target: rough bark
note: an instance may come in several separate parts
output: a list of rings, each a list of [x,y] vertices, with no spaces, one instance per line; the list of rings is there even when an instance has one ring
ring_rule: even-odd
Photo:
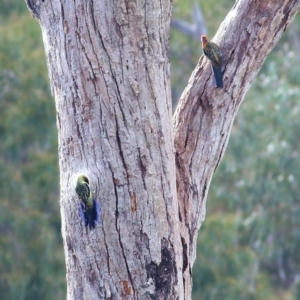
[[[102,299],[111,297],[115,299],[176,299],[182,294],[183,285],[180,270],[181,263],[178,222],[178,213],[171,119],[171,104],[168,55],[168,42],[171,7],[169,1],[137,1],[64,1],[55,0],[50,2],[41,2],[36,14],[41,24],[52,88],[56,101],[59,142],[62,230],[67,270],[68,299]],[[75,193],[74,181],[80,173],[87,175],[101,207],[102,225],[90,231],[81,224],[78,214],[78,199]]]
[[[195,255],[197,233],[205,214],[205,200],[212,175],[225,150],[232,123],[240,103],[265,58],[292,19],[299,6],[299,1],[238,1],[221,26],[216,39],[225,54],[225,87],[222,91],[213,88],[210,68],[206,60],[201,58],[184,93],[174,116],[174,135],[172,131],[168,44],[171,9],[171,1],[124,1],[120,0],[84,1],[44,1],[26,0],[30,11],[39,20],[42,30],[52,89],[56,101],[59,148],[62,228],[67,272],[67,299],[191,299],[191,270]],[[78,210],[79,201],[75,193],[75,184],[78,174],[85,174],[89,178],[97,200],[101,206],[101,225],[92,230],[86,229],[80,221]]]
[[[196,251],[196,242],[199,228],[205,217],[206,198],[211,179],[225,151],[233,122],[239,107],[255,76],[261,67],[264,61],[294,17],[300,6],[300,1],[283,0],[279,1],[241,0],[236,2],[234,6],[221,25],[214,39],[222,50],[225,62],[224,67],[224,89],[215,89],[213,85],[211,69],[207,60],[202,56],[197,65],[180,100],[174,115],[174,137],[176,157],[177,185],[177,194],[179,202],[182,237],[184,237],[187,248],[187,263],[190,269],[195,259]]]

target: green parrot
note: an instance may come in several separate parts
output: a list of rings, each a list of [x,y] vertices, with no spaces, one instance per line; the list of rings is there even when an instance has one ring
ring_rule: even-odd
[[[223,88],[223,78],[222,71],[221,67],[223,62],[222,59],[222,55],[221,51],[218,46],[214,43],[209,41],[208,37],[206,35],[202,35],[201,37],[203,54],[210,60],[214,75],[215,83],[215,87],[218,88]]]
[[[96,223],[100,223],[100,206],[96,200],[94,198],[92,193],[90,189],[89,182],[88,178],[84,175],[80,175],[77,180],[76,188],[75,190],[80,200],[80,204],[79,209],[80,216],[85,225],[85,226],[89,226],[90,229],[95,228]]]

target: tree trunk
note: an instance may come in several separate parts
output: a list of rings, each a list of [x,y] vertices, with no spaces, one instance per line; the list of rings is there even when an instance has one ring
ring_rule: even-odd
[[[67,272],[67,299],[191,299],[191,270],[195,257],[197,233],[205,215],[205,201],[212,175],[224,153],[233,121],[241,101],[264,60],[292,19],[299,7],[299,1],[238,1],[220,28],[216,39],[225,54],[224,90],[214,89],[208,62],[201,57],[184,93],[174,116],[174,133],[172,128],[168,46],[171,14],[171,1],[124,1],[120,0],[84,1],[47,1],[27,0],[27,5],[34,16],[39,20],[42,30],[52,90],[56,101],[59,150],[62,228]],[[83,225],[78,214],[79,200],[75,192],[75,184],[79,173],[89,177],[90,185],[101,208],[101,223],[91,230]]]

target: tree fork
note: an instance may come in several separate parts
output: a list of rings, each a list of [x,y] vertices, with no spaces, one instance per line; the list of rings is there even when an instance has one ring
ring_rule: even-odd
[[[29,10],[39,21],[43,34],[52,92],[55,96],[59,145],[62,229],[67,272],[67,299],[191,299],[191,270],[195,258],[197,233],[205,216],[205,201],[212,176],[225,150],[234,118],[239,106],[253,79],[263,62],[299,9],[299,0],[290,1],[286,0],[277,1],[241,0],[236,3],[222,24],[214,40],[225,54],[224,90],[217,90],[213,88],[209,63],[201,57],[182,96],[174,116],[174,128],[172,128],[169,68],[169,37],[171,10],[171,1],[129,1],[115,0],[62,2],[58,0],[46,1],[26,0]],[[74,182],[79,173],[86,176],[97,200],[101,206],[101,225],[89,231],[81,222],[78,213],[79,200],[76,196]]]

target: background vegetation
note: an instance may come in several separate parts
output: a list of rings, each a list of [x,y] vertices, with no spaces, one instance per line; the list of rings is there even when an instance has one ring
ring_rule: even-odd
[[[269,57],[254,82],[241,107],[233,128],[227,151],[213,179],[208,198],[207,216],[199,234],[197,259],[193,270],[194,288],[193,299],[300,299],[300,188],[298,183],[300,176],[299,150],[300,146],[300,87],[299,55],[300,50],[299,31],[300,20],[299,15]],[[59,181],[54,101],[50,94],[44,51],[39,26],[29,13],[23,0],[0,0],[0,171],[0,298],[9,300],[38,299],[64,299],[66,292],[64,256],[60,228],[59,195]],[[199,42],[173,29],[171,36],[172,90],[175,104],[188,81],[189,77],[201,54]],[[234,3],[234,0],[199,0],[210,36],[212,36]],[[174,0],[174,17],[192,22],[193,1]]]

